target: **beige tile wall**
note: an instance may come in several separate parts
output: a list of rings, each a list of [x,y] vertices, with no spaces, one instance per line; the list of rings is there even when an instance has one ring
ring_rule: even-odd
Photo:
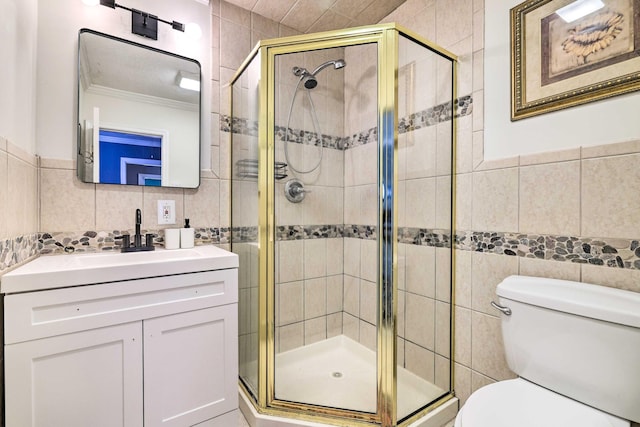
[[[604,140],[601,146],[488,162],[483,162],[483,64],[484,0],[433,0],[428,1],[409,1],[386,18],[385,22],[394,21],[413,29],[459,56],[458,95],[473,94],[473,114],[458,119],[456,194],[456,225],[459,230],[514,232],[606,238],[609,243],[617,238],[638,239],[640,235],[639,197],[634,197],[640,189],[640,140],[616,145]],[[455,331],[455,390],[463,404],[472,392],[491,382],[513,377],[505,362],[500,331],[500,320],[488,305],[499,282],[509,274],[518,274],[583,281],[640,292],[640,270],[629,270],[456,250]],[[420,27],[419,22],[431,22],[435,25]]]
[[[632,212],[637,212],[637,197],[629,196],[640,190],[640,176],[637,172],[640,157],[638,142],[597,147],[598,157],[591,157],[594,148],[516,158],[518,166],[470,173],[473,183],[471,195],[468,185],[458,185],[458,199],[472,198],[471,214],[474,230],[483,230],[475,225],[489,223],[498,227],[486,229],[511,231],[557,235],[599,237],[615,245],[617,239],[637,239],[640,228],[640,218]],[[456,251],[456,390],[463,400],[481,384],[513,377],[505,363],[500,333],[500,320],[489,304],[495,297],[495,288],[500,281],[510,274],[557,278],[592,283],[640,292],[640,270],[627,270],[557,261],[520,258],[485,253]],[[476,205],[498,197],[500,211],[491,211],[484,205]]]
[[[342,334],[343,288],[343,261],[342,256],[343,238],[292,240],[276,242],[276,350],[281,352],[337,335]]]
[[[39,209],[38,204],[38,158],[27,153],[12,142],[0,136],[0,207],[0,239],[11,239],[21,236],[38,232]]]
[[[40,230],[48,232],[83,232],[89,230],[105,231],[122,230],[133,230],[135,223],[135,209],[140,208],[143,212],[142,228],[150,230],[156,230],[183,226],[184,218],[189,218],[193,227],[206,227],[219,226],[223,218],[228,222],[228,202],[220,209],[220,194],[228,194],[228,190],[222,192],[223,183],[208,173],[203,173],[199,189],[179,189],[86,184],[79,181],[76,176],[74,163],[42,159],[40,170],[40,182],[41,190],[40,203],[41,207]],[[157,200],[174,200],[176,204],[176,224],[171,226],[157,224]]]

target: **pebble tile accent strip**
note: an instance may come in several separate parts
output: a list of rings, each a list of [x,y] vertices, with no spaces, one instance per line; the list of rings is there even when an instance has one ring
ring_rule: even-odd
[[[416,130],[425,127],[433,126],[445,122],[450,121],[453,109],[455,117],[461,117],[472,113],[473,109],[473,100],[470,94],[469,95],[459,98],[454,101],[454,109],[451,105],[451,102],[440,104],[428,109],[417,112],[399,120],[399,134]]]
[[[29,234],[10,239],[8,238],[0,239],[0,272],[1,272],[15,265],[26,261],[35,256],[39,253],[38,236],[37,234]]]
[[[377,128],[372,128],[346,137],[323,135],[299,129],[291,129],[287,132],[284,126],[275,126],[277,140],[291,142],[319,146],[341,150],[344,150],[377,141]],[[473,110],[473,100],[471,94],[454,100],[454,113],[450,102],[440,104],[428,109],[417,112],[399,120],[399,134],[405,133],[451,120],[453,113],[457,118],[471,114]],[[258,136],[258,122],[241,118],[233,118],[227,115],[220,115],[220,131],[253,136]]]
[[[311,132],[299,129],[291,129],[287,132],[285,127],[275,125],[276,139],[282,141],[286,141],[300,144],[304,144],[318,146],[340,150],[344,149],[343,144],[343,138],[338,136],[332,136],[323,134],[319,136],[316,132]]]
[[[109,251],[117,250],[121,250],[121,242],[115,238],[125,234],[134,235],[133,230],[114,231],[89,231],[77,233],[70,232],[50,233],[39,233],[38,240],[41,254],[54,254]],[[194,233],[195,245],[218,244],[226,244],[230,242],[230,232],[229,228],[215,228],[195,228]],[[154,245],[160,247],[164,246],[164,230],[142,230],[141,234],[151,233],[155,234],[154,241]]]
[[[401,227],[398,231],[398,239],[399,243],[409,244],[423,246],[429,246],[445,248],[451,247],[451,235],[450,230],[443,230],[419,228]]]
[[[552,260],[630,269],[640,269],[640,239],[602,239],[586,237],[523,234],[517,233],[488,232],[481,232],[467,231],[456,234],[456,248],[466,250],[548,260]]]
[[[458,231],[454,239],[455,249],[505,255],[619,268],[640,270],[640,239],[604,239],[584,237],[496,232]],[[55,254],[108,251],[119,250],[120,246],[115,237],[133,232],[126,231],[89,231],[77,233],[68,232],[31,234],[11,239],[0,239],[0,272],[40,254]],[[355,238],[373,240],[378,238],[376,226],[331,224],[306,226],[296,225],[278,227],[276,231],[277,240],[295,240],[329,238]],[[257,227],[223,228],[195,228],[196,245],[216,244],[223,245],[233,242],[256,242],[258,233]],[[398,230],[398,242],[408,244],[439,247],[451,247],[451,237],[448,230],[403,227]],[[153,243],[160,247],[164,244],[163,230],[143,230],[157,234]]]
[[[523,234],[518,233],[460,231],[455,235],[454,242],[456,249],[565,262],[570,262],[628,269],[640,269],[640,240],[616,239],[600,239],[584,237]],[[325,238],[355,238],[373,240],[378,238],[376,226],[358,225],[315,225],[311,226],[291,225],[289,226],[277,226],[276,235],[277,240],[295,240]],[[403,227],[398,230],[398,242],[406,244],[447,248],[451,246],[451,236],[449,230]],[[248,227],[237,233],[239,239],[235,240],[236,232],[234,229],[234,241],[239,242],[257,241],[257,228]]]

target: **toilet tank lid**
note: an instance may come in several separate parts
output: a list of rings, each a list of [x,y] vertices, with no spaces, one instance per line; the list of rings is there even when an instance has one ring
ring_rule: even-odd
[[[640,328],[640,293],[602,286],[564,280],[513,275],[506,278],[497,286],[497,296],[524,303],[596,319]]]

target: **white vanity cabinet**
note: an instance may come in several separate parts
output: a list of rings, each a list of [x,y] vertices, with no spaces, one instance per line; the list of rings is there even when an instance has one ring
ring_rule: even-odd
[[[15,292],[13,278],[22,274],[18,269],[2,277],[2,290],[4,294],[5,412],[7,427],[90,427],[227,426],[230,413],[237,409],[237,256],[212,247],[198,250],[207,254],[211,252],[225,259],[199,266],[210,269],[191,272],[176,268],[177,274],[102,283],[75,284],[70,287],[49,287],[36,283],[24,292]],[[69,258],[59,256],[63,262],[69,264]]]
[[[46,338],[5,346],[6,416],[6,426],[142,426],[143,379],[142,354],[142,324],[137,322]]]
[[[144,426],[192,426],[237,408],[237,333],[237,304],[177,314],[143,321],[144,340]]]

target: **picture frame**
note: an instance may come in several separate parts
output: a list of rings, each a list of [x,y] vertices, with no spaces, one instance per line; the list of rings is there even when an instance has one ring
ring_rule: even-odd
[[[510,9],[511,25],[511,120],[513,121],[628,93],[640,89],[640,0],[528,0]],[[595,1],[597,9],[568,23],[560,16],[567,7]]]

